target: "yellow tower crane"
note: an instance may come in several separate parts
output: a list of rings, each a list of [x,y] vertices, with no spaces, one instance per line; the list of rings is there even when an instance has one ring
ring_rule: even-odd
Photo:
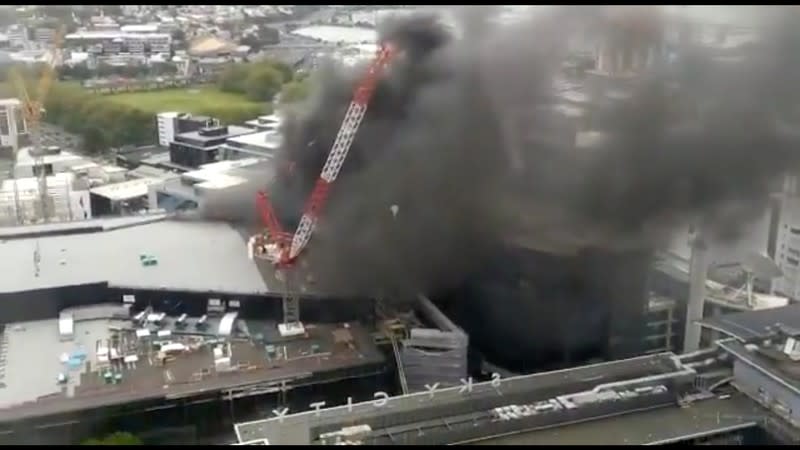
[[[44,103],[55,76],[55,67],[59,62],[61,55],[60,50],[66,30],[63,24],[55,34],[53,43],[50,53],[50,60],[43,65],[42,73],[39,80],[35,98],[30,98],[25,82],[19,72],[13,68],[10,72],[10,78],[22,103],[22,113],[26,123],[32,146],[31,154],[34,158],[34,173],[39,180],[40,210],[40,215],[39,219],[46,222],[49,218],[52,208],[47,186],[47,171],[43,163],[43,150],[41,146],[40,124]],[[18,195],[15,181],[15,206],[19,219],[21,219]],[[16,165],[17,150],[14,151],[14,162]]]

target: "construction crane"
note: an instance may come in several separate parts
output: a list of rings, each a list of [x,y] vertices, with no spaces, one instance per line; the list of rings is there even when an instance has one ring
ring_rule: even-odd
[[[264,232],[251,238],[251,255],[270,260],[276,267],[276,278],[283,281],[285,285],[283,300],[283,323],[279,325],[279,330],[284,337],[305,333],[299,317],[299,300],[295,289],[292,270],[298,257],[307,245],[314,231],[320,213],[327,199],[331,185],[336,179],[342,167],[362,121],[383,70],[395,54],[395,48],[389,44],[383,44],[379,49],[376,56],[369,66],[367,72],[357,85],[351,102],[317,181],[308,200],[299,224],[294,234],[290,234],[284,231],[276,215],[266,192],[260,191],[257,196],[257,208],[265,227]]]
[[[41,146],[40,124],[45,100],[55,76],[55,67],[60,57],[59,51],[65,34],[66,28],[62,26],[55,34],[51,51],[51,60],[44,65],[38,84],[35,98],[30,98],[25,82],[17,70],[10,71],[10,78],[22,102],[22,111],[31,140],[32,148],[31,154],[34,158],[34,170],[38,180],[38,184],[40,200],[40,220],[47,221],[50,216],[50,199],[47,186],[47,172],[43,162],[43,152]],[[19,211],[18,198],[15,198],[17,210]],[[13,158],[16,164],[16,150]],[[17,192],[15,188],[15,197],[17,197]]]

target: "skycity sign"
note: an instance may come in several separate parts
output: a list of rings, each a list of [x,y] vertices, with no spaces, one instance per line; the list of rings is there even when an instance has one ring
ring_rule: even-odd
[[[378,391],[373,394],[374,401],[369,402],[376,410],[384,407],[389,403],[390,395],[382,391]],[[460,379],[460,385],[457,392],[462,395],[470,395],[473,391],[474,385],[472,377],[465,379]],[[502,381],[499,373],[492,373],[491,381],[479,383],[478,386],[489,385],[499,394]],[[426,384],[425,386],[428,400],[432,401],[439,390],[440,383],[437,382],[432,385]],[[272,412],[281,424],[290,411],[287,407],[272,410]],[[323,401],[309,404],[310,409],[313,409],[316,417],[320,416],[321,410],[327,403]],[[349,413],[353,411],[353,401],[352,397],[348,397],[346,407]],[[419,396],[419,393],[396,397],[395,398],[414,396]],[[425,398],[423,395],[419,397]]]

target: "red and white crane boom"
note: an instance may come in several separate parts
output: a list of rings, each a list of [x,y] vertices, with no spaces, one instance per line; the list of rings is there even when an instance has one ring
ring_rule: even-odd
[[[292,265],[308,243],[314,231],[320,213],[327,199],[330,187],[339,174],[362,121],[383,70],[395,54],[394,48],[389,43],[381,46],[375,58],[371,63],[365,75],[356,87],[353,98],[346,112],[341,126],[333,143],[320,175],[311,193],[296,231],[289,241],[289,234],[283,231],[266,193],[260,191],[257,200],[258,209],[267,231],[269,257],[277,266],[286,267]]]

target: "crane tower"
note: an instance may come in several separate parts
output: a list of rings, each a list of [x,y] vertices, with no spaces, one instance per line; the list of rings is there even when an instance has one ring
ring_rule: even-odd
[[[50,204],[52,200],[48,194],[47,181],[47,170],[43,163],[43,152],[41,146],[41,136],[39,127],[43,110],[44,103],[55,76],[55,66],[60,58],[60,49],[66,29],[63,25],[56,33],[51,51],[51,61],[45,64],[37,87],[36,98],[30,97],[25,83],[19,73],[15,70],[10,71],[10,77],[22,103],[22,110],[31,138],[32,150],[31,154],[34,158],[34,168],[38,181],[38,187],[40,199],[40,219],[47,222],[51,212]],[[16,207],[19,215],[19,202],[15,186],[15,197]],[[16,164],[16,150],[13,156]]]
[[[351,102],[316,183],[307,202],[298,227],[294,234],[287,233],[282,228],[266,192],[259,192],[257,196],[257,208],[265,228],[262,233],[252,237],[249,245],[251,255],[271,261],[276,266],[276,277],[282,280],[285,284],[283,300],[283,323],[279,325],[279,330],[284,337],[305,333],[299,315],[299,300],[294,281],[294,268],[298,257],[308,244],[328,195],[330,187],[335,181],[342,167],[362,121],[383,70],[395,54],[394,48],[388,44],[383,44],[379,49],[376,56],[369,66],[367,72],[357,85]]]

